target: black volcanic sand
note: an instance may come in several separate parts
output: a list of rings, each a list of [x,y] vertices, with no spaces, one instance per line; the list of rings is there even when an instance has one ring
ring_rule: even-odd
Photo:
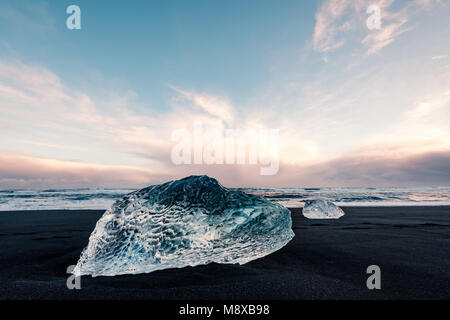
[[[204,266],[165,270],[147,274],[92,278],[85,276],[81,279],[82,290],[68,290],[66,286],[66,268],[76,262],[102,212],[98,211],[52,211],[0,212],[0,299],[7,299],[446,299],[450,298],[450,207],[353,207],[344,209],[347,215],[338,220],[308,220],[301,215],[301,209],[292,209],[293,226],[296,236],[287,246],[268,256],[242,266],[212,264]],[[381,290],[368,290],[366,286],[366,268],[373,264],[381,266]]]

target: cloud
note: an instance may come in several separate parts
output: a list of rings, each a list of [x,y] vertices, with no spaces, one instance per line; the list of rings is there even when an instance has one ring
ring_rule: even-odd
[[[427,120],[427,117],[431,116],[441,109],[445,107],[450,108],[450,91],[446,91],[434,97],[432,100],[425,101],[420,103],[415,107],[411,110],[407,112],[407,122],[409,125],[413,121],[418,121],[422,122]],[[436,124],[439,122],[437,118],[432,118],[433,122]],[[426,124],[431,124],[428,120]]]
[[[415,5],[421,8],[427,9],[431,9],[432,7],[437,5],[441,5],[442,6],[447,4],[444,2],[448,0],[416,0],[411,2]]]
[[[407,21],[407,18],[402,18],[400,21],[383,26],[379,31],[370,33],[361,41],[367,48],[366,54],[369,55],[379,52],[383,48],[387,46],[395,40],[399,36],[405,32],[409,30],[402,28]]]
[[[433,98],[420,101],[414,106],[407,110],[396,124],[388,130],[374,135],[368,139],[369,143],[375,145],[389,145],[392,152],[400,156],[409,156],[410,154],[424,152],[436,152],[440,150],[445,150],[450,147],[450,130],[449,126],[450,116],[450,92],[448,89],[435,94]],[[383,155],[390,151],[384,150]]]
[[[258,174],[260,166],[250,165],[231,166],[223,165],[215,165],[207,166],[203,165],[178,167],[171,177],[178,178],[193,174],[206,174],[217,179],[226,186],[233,187],[263,187],[271,188],[302,187],[412,187],[435,186],[449,186],[450,176],[450,148],[445,150],[415,153],[396,157],[395,153],[383,154],[383,149],[378,149],[374,146],[369,154],[364,154],[360,152],[351,153],[317,163],[304,165],[285,163],[281,163],[279,173],[273,176],[262,176]]]
[[[367,15],[366,10],[369,5],[379,7],[383,24],[380,31],[372,31],[363,39],[362,43],[368,47],[368,54],[376,52],[393,41],[396,37],[402,33],[400,28],[407,20],[404,14],[391,14],[388,10],[394,0],[381,0],[368,3],[362,0],[351,1],[345,0],[327,0],[322,5],[316,14],[316,22],[313,39],[315,50],[324,53],[334,51],[343,46],[345,42],[344,37],[348,33],[362,30],[368,32],[366,25],[366,20],[369,16]],[[393,23],[389,20],[395,20]]]
[[[0,132],[5,138],[0,141],[0,153],[22,155],[37,159],[52,159],[56,161],[83,163],[95,166],[150,168],[155,172],[166,172],[170,170],[175,174],[181,171],[171,162],[171,151],[173,146],[172,133],[180,129],[193,130],[193,124],[197,121],[201,121],[205,131],[209,128],[222,129],[246,120],[235,121],[236,111],[228,99],[204,93],[200,93],[172,87],[175,93],[169,110],[163,113],[155,110],[145,110],[150,116],[135,113],[132,107],[135,103],[136,95],[129,92],[115,94],[111,97],[103,97],[95,99],[84,93],[66,86],[58,76],[49,70],[38,66],[29,65],[16,61],[0,61],[0,110],[2,114],[0,121]],[[99,184],[104,180],[103,176],[99,176]],[[251,125],[261,127],[260,122]],[[95,184],[92,176],[91,182]]]
[[[340,186],[357,187],[361,186],[376,187],[382,187],[403,186],[407,187],[418,186],[448,186],[450,175],[450,149],[445,151],[420,153],[401,157],[384,156],[380,153],[379,157],[357,154],[359,155],[350,155],[321,164],[309,167],[300,172],[298,179],[303,179],[306,185],[321,186]]]
[[[333,51],[345,44],[344,40],[336,38],[340,30],[344,29],[347,30],[352,29],[351,25],[347,23],[342,24],[342,28],[340,28],[339,21],[348,7],[349,7],[349,2],[345,0],[328,0],[323,3],[316,14],[316,21],[313,38],[314,50],[321,52],[325,52]]]
[[[35,34],[47,34],[56,30],[57,21],[54,18],[49,11],[48,4],[44,3],[25,2],[27,3],[20,2],[20,10],[4,3],[0,4],[0,21],[5,21],[7,26],[12,26],[14,31],[26,32]]]
[[[434,165],[444,169],[442,162],[449,147],[448,117],[449,103],[448,73],[414,71],[409,61],[399,61],[360,69],[353,73],[342,72],[322,73],[304,83],[289,82],[284,90],[266,90],[254,104],[254,108],[236,108],[228,98],[204,92],[172,87],[170,105],[164,112],[150,108],[138,114],[132,106],[139,103],[137,95],[131,91],[118,91],[111,95],[94,97],[66,85],[62,79],[48,69],[15,61],[0,61],[0,133],[2,137],[0,144],[0,185],[42,187],[75,186],[140,186],[164,180],[178,178],[191,174],[210,174],[229,186],[327,186],[377,184],[388,185],[391,176],[391,184],[416,185],[420,182],[412,170],[418,170],[417,164],[430,159],[423,172],[433,172],[427,179],[442,183],[442,178],[435,174]],[[201,120],[205,128],[280,128],[280,171],[276,176],[262,177],[259,173],[260,165],[205,165],[175,166],[171,161],[170,155],[173,144],[171,137],[173,131],[182,128],[191,130],[195,120]]]
[[[208,114],[212,116],[216,117],[222,120],[226,123],[232,123],[235,113],[234,108],[227,98],[220,97],[214,96],[209,94],[183,90],[170,85],[171,88],[182,95],[182,97],[192,102],[196,106],[200,108]]]
[[[447,57],[449,56],[445,55],[436,55],[438,56],[434,56],[430,59],[435,60],[447,59]]]
[[[67,87],[58,76],[49,70],[39,66],[27,65],[17,61],[0,61],[0,111],[2,115],[0,122],[0,129],[7,138],[0,143],[0,148],[8,146],[18,152],[23,149],[26,154],[30,153],[29,146],[40,146],[32,149],[36,157],[60,157],[60,148],[54,146],[66,145],[65,159],[81,159],[87,162],[128,165],[145,165],[161,169],[170,166],[171,134],[174,130],[191,126],[195,120],[201,120],[205,126],[220,127],[233,121],[234,109],[230,102],[226,99],[207,94],[200,94],[180,89],[174,89],[177,94],[171,109],[165,113],[147,110],[151,116],[136,113],[132,108],[135,103],[136,95],[129,92],[117,93],[110,97],[95,99],[84,93]],[[41,151],[43,144],[47,146],[45,154]],[[80,151],[78,146],[83,146],[84,150]],[[105,151],[102,156],[100,150]]]
[[[161,173],[146,169],[122,166],[93,165],[67,161],[63,161],[52,159],[38,158],[10,155],[0,155],[0,185],[4,188],[30,188],[59,187],[64,186],[72,188],[89,187],[94,185],[101,187],[115,187],[119,186],[128,187],[135,187],[142,186],[163,181]]]
[[[56,74],[47,69],[38,66],[26,65],[17,61],[0,61],[0,110],[2,114],[0,121],[0,130],[5,137],[0,144],[0,149],[10,148],[13,152],[47,158],[58,158],[62,160],[76,159],[88,162],[115,165],[137,165],[140,161],[127,155],[138,150],[143,151],[148,150],[152,153],[160,152],[162,147],[169,138],[162,136],[160,128],[165,126],[161,116],[150,117],[136,114],[129,108],[133,103],[133,96],[126,92],[120,97],[103,98],[97,101],[84,93],[67,87]],[[147,161],[146,164],[156,168],[163,166],[157,161]],[[65,145],[64,153],[57,145]],[[83,150],[78,149],[82,146]]]
[[[0,185],[4,188],[30,188],[65,187],[70,188],[93,187],[110,187],[137,188],[187,176],[193,174],[206,174],[217,179],[223,184],[230,187],[394,187],[447,186],[450,180],[450,147],[446,150],[417,153],[399,157],[392,155],[383,155],[382,149],[377,156],[374,149],[370,155],[357,152],[318,163],[309,165],[294,165],[285,163],[281,163],[279,175],[271,176],[259,176],[259,165],[242,165],[238,166],[222,165],[194,165],[177,167],[169,172],[157,172],[147,169],[122,166],[107,166],[86,164],[67,161],[9,155],[0,155]]]
[[[366,48],[366,55],[371,55],[379,51],[393,42],[402,34],[413,28],[406,26],[411,17],[424,10],[429,10],[438,5],[443,5],[443,1],[425,0],[419,0],[407,2],[395,10],[391,8],[395,0],[381,0],[368,2],[363,0],[325,0],[316,13],[316,21],[313,38],[314,49],[319,52],[324,53],[335,51],[346,43],[346,36],[352,35],[357,32],[365,34],[361,42]],[[369,30],[366,25],[366,21],[369,17],[366,11],[369,5],[376,6],[380,9],[381,25],[380,29]]]

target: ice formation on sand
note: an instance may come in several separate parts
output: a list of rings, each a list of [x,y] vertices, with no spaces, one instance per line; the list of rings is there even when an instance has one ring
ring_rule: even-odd
[[[156,270],[206,264],[213,262],[220,263],[237,263],[242,264],[267,255],[282,248],[293,238],[294,234],[291,228],[292,223],[289,210],[278,204],[273,203],[258,196],[223,187],[216,180],[206,176],[193,176],[182,179],[148,187],[129,194],[116,202],[100,219],[90,237],[88,245],[83,251],[73,273],[77,275],[108,276],[123,274],[149,273]]]
[[[306,218],[311,219],[337,219],[345,215],[344,211],[333,203],[329,201],[321,199],[315,200],[307,200],[303,208],[303,214]]]

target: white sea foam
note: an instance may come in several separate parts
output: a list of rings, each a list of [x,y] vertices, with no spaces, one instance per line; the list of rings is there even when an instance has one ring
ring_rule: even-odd
[[[264,197],[269,200],[283,205],[287,207],[303,207],[306,200],[312,200],[320,198],[330,201],[339,206],[429,206],[450,205],[450,187],[431,187],[427,188],[263,188],[255,188],[241,189],[242,191]],[[93,209],[106,210],[117,200],[135,189],[108,189],[96,188],[94,189],[64,189],[30,190],[0,190],[0,211],[15,210],[37,210],[60,209]]]

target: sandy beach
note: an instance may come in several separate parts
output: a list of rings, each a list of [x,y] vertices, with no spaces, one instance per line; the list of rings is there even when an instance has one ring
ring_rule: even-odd
[[[295,237],[287,246],[268,256],[244,265],[211,265],[159,271],[149,274],[132,275],[113,277],[81,277],[81,290],[68,290],[66,286],[66,268],[76,263],[82,249],[86,246],[89,236],[102,212],[89,210],[69,211],[28,211],[0,212],[0,240],[2,253],[0,257],[0,299],[7,299],[308,299],[448,299],[450,295],[450,206],[432,207],[343,207],[347,215],[339,220],[308,220],[301,215],[301,209],[291,209]],[[368,290],[366,286],[366,267],[376,264],[381,268],[381,290]]]

